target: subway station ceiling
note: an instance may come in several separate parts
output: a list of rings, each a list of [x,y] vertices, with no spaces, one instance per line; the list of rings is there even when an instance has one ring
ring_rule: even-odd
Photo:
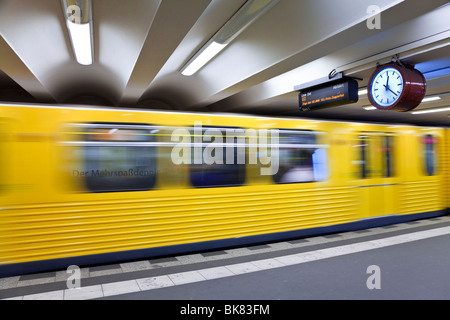
[[[333,70],[358,79],[360,89],[366,88],[370,76],[378,64],[390,62],[396,56],[402,61],[412,64],[423,73],[427,81],[427,96],[441,99],[423,103],[413,111],[431,110],[450,106],[450,2],[441,0],[420,1],[412,0],[280,0],[244,30],[204,67],[191,76],[181,75],[182,68],[223,25],[245,4],[246,0],[92,0],[92,15],[93,61],[92,65],[81,65],[76,61],[66,23],[62,0],[0,0],[0,101],[17,104],[26,103],[109,106],[119,108],[140,108],[181,111],[241,113],[259,115],[323,119],[352,120],[446,126],[450,126],[450,110],[423,114],[365,109],[370,103],[366,94],[361,94],[357,103],[328,109],[306,112],[298,111],[298,94],[293,87],[330,75]],[[370,9],[375,4],[382,12],[375,17]]]

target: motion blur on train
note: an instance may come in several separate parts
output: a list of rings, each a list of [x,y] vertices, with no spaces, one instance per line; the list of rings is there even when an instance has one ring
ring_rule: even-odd
[[[367,228],[446,214],[450,205],[448,190],[450,181],[450,130],[445,128],[329,121],[305,119],[239,116],[229,114],[164,112],[110,108],[28,105],[0,105],[0,274],[4,276],[65,268],[74,264],[79,266],[224,248]]]

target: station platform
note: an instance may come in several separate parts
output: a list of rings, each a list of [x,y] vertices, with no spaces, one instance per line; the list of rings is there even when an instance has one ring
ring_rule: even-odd
[[[271,301],[281,300],[450,300],[450,279],[449,274],[450,254],[450,215],[434,218],[369,229],[238,248],[106,265],[81,268],[80,288],[68,288],[69,273],[65,270],[4,278],[0,278],[0,299],[5,300],[169,300],[183,302],[173,312],[200,312],[201,309],[181,309],[202,306],[195,301],[216,301],[215,312],[232,312],[233,306],[226,301],[243,301],[247,307],[241,311],[263,314],[270,312]],[[235,307],[234,311],[239,313],[241,309]]]

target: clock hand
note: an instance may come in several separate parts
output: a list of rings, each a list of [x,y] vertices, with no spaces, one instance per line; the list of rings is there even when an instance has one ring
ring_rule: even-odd
[[[389,90],[389,76],[387,72],[387,78],[386,85],[383,84],[384,88],[385,86],[386,91]]]
[[[386,87],[387,89],[388,90],[392,92],[396,97],[398,95],[388,87]]]

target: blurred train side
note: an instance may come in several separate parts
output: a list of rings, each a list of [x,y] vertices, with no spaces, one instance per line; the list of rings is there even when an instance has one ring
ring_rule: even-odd
[[[448,129],[440,128],[268,118],[225,115],[189,114],[126,110],[25,106],[0,106],[0,276],[62,268],[72,264],[85,265],[241,245],[373,226],[445,214],[450,206],[449,196],[450,170],[450,135]],[[302,183],[274,183],[273,177],[260,175],[261,165],[246,165],[244,184],[236,186],[195,188],[190,184],[189,165],[176,166],[170,158],[170,149],[157,147],[155,185],[149,190],[113,192],[91,192],[73,177],[72,156],[64,142],[68,135],[67,126],[74,123],[146,124],[163,128],[191,128],[196,122],[211,127],[239,127],[245,129],[268,129],[299,130],[317,133],[317,143],[326,151],[327,179]],[[431,157],[433,172],[427,172],[425,166],[427,156]],[[425,150],[426,143],[431,143],[430,150]],[[389,170],[385,169],[388,154]]]

